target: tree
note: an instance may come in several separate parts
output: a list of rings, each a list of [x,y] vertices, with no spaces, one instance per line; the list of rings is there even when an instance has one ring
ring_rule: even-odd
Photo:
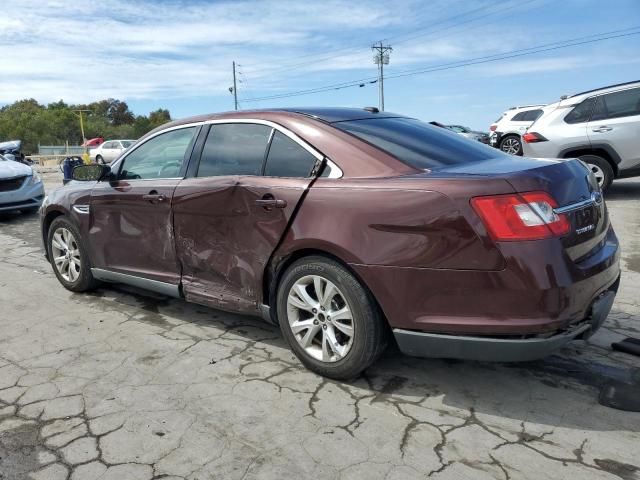
[[[86,104],[70,105],[61,100],[49,104],[45,106],[33,99],[20,100],[0,108],[0,141],[15,140],[22,140],[24,154],[37,154],[39,144],[47,145],[64,145],[66,141],[71,145],[79,145],[82,141],[78,115],[74,110],[91,110],[84,114],[85,137],[90,138],[100,136],[107,138],[138,138],[154,128],[171,120],[169,110],[159,109],[146,116],[142,115],[135,116],[130,110],[126,102],[111,98]]]

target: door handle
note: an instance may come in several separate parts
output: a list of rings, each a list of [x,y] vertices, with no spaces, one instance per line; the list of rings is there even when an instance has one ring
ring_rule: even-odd
[[[600,133],[610,131],[614,128],[607,126],[599,126],[601,127],[593,128],[592,131],[594,132],[598,132]]]
[[[147,194],[144,194],[142,197],[143,200],[146,200],[152,203],[155,203],[162,202],[166,199],[165,195],[161,194],[158,194],[158,192],[154,190],[153,190]]]
[[[282,199],[276,199],[273,195],[269,194],[265,194],[261,199],[257,199],[254,203],[258,206],[265,208],[266,210],[270,210],[273,208],[284,208],[287,206],[287,202]]]

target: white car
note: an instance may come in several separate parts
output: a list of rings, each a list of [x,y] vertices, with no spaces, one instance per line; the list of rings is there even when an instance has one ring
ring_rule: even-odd
[[[542,104],[530,105],[512,107],[503,113],[490,127],[490,136],[489,141],[490,145],[501,150],[506,153],[517,155],[522,155],[523,150],[521,137],[533,122],[542,115]]]
[[[126,140],[108,140],[106,141],[96,148],[90,150],[89,153],[91,160],[103,164],[109,164],[119,157],[121,153],[135,143],[135,140]]]

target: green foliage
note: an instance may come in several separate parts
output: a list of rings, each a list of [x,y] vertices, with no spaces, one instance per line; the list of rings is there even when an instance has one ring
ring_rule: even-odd
[[[63,145],[68,141],[70,146],[82,144],[79,115],[74,110],[90,110],[83,113],[85,136],[88,139],[101,136],[107,139],[115,138],[136,139],[153,129],[171,120],[169,111],[165,109],[158,109],[147,116],[143,115],[134,116],[125,102],[115,99],[107,99],[84,105],[70,105],[61,100],[47,105],[39,104],[35,99],[24,99],[0,108],[0,141],[23,140],[23,152],[28,155],[37,153],[38,145]]]

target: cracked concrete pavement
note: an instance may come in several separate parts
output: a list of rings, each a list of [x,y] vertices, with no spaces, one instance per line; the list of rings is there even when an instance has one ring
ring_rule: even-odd
[[[277,329],[257,319],[229,314],[123,287],[107,286],[89,295],[69,293],[60,286],[41,253],[37,216],[7,215],[0,217],[0,479],[141,480],[187,480],[271,478],[374,479],[640,479],[640,414],[612,409],[598,404],[599,387],[611,380],[640,386],[640,358],[612,351],[609,344],[630,335],[640,339],[640,209],[640,180],[615,183],[607,200],[623,249],[623,281],[614,308],[603,328],[589,342],[576,342],[546,360],[524,364],[495,364],[408,358],[391,349],[358,380],[344,383],[327,380],[306,371],[287,348]],[[48,189],[60,182],[57,172],[44,174]]]

